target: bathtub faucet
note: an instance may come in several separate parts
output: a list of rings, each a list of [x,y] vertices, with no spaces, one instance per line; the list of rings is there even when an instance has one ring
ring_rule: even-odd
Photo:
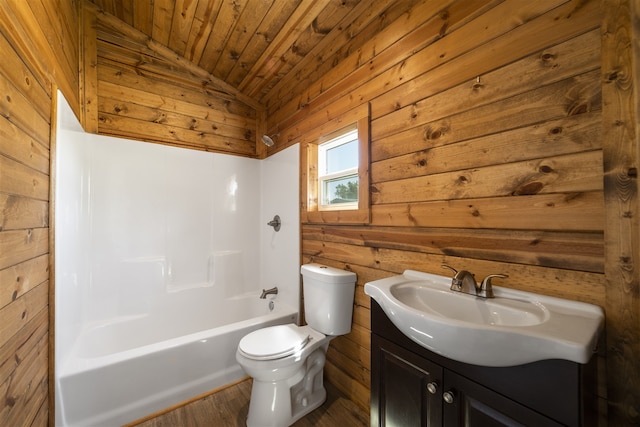
[[[266,296],[271,294],[276,295],[278,294],[278,289],[277,287],[273,287],[273,288],[265,290],[264,288],[260,296],[260,299],[266,299]]]

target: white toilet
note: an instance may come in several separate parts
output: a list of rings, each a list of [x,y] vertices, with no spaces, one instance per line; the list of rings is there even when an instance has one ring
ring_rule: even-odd
[[[289,426],[322,404],[327,396],[323,383],[323,370],[326,352],[330,341],[333,337],[349,333],[351,328],[356,277],[354,273],[318,264],[306,264],[301,267],[303,285],[306,326],[291,324],[268,327],[250,333],[241,339],[235,357],[247,374],[254,378],[247,422],[248,427],[280,427]]]

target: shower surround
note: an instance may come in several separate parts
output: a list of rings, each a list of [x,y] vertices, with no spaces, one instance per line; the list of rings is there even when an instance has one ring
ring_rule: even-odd
[[[59,116],[56,155],[56,299],[56,405],[57,425],[83,424],[89,421],[109,425],[130,421],[244,376],[235,363],[235,336],[268,323],[289,322],[296,319],[299,303],[299,149],[296,145],[264,160],[204,152],[83,133],[63,97],[59,96]],[[164,384],[160,400],[151,403],[148,395],[130,396],[125,403],[114,393],[113,399],[92,391],[101,388],[100,382],[112,376],[118,377],[123,362],[132,364],[122,372],[140,372],[140,378],[126,381],[142,382],[159,375],[182,377],[161,371],[167,368],[149,361],[165,357],[177,371],[214,357],[224,361],[217,379],[199,384],[190,391],[188,384]],[[275,286],[279,289],[273,314],[266,305],[251,309],[263,289]],[[191,345],[182,360],[166,352],[181,345]],[[266,223],[277,214],[283,219],[279,233]],[[218,345],[192,345],[213,339],[223,333]],[[247,316],[232,316],[224,309],[233,306],[235,314],[246,311]],[[113,331],[127,331],[126,336],[113,335]],[[100,408],[86,409],[95,400]],[[180,390],[173,396],[167,396],[172,389]],[[198,354],[196,347],[210,353]],[[144,373],[145,366],[157,367]],[[81,388],[68,389],[70,383]],[[109,336],[109,341],[94,337]],[[118,384],[108,384],[115,391]],[[120,348],[126,338],[128,346]]]

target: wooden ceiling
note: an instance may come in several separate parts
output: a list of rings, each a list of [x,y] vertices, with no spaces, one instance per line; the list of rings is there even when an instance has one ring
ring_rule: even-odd
[[[163,45],[262,104],[267,104],[271,91],[281,87],[288,78],[296,74],[303,67],[309,71],[309,62],[319,63],[325,60],[328,51],[335,53],[349,40],[343,34],[358,17],[373,10],[380,11],[392,4],[392,0],[140,0],[90,0],[105,12],[111,14],[149,36],[153,40]]]

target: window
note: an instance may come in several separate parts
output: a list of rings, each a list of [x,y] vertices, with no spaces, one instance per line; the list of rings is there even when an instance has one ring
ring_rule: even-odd
[[[330,136],[328,141],[318,146],[318,174],[319,210],[346,209],[358,209],[358,165],[359,161],[358,130],[355,124]]]
[[[307,131],[305,147],[302,151],[302,173],[307,176],[301,180],[301,220],[306,223],[356,224],[368,224],[370,220],[369,189],[369,105],[365,104],[344,113],[339,117],[324,123],[314,129]]]

